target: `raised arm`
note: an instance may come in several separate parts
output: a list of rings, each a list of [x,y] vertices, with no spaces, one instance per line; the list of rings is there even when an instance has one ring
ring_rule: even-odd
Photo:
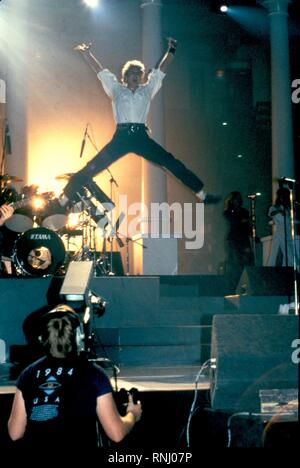
[[[87,44],[83,43],[74,47],[73,50],[81,53],[83,57],[91,68],[96,74],[103,70],[103,68],[104,68],[100,62],[90,51],[91,43]]]
[[[155,67],[157,69],[159,69],[165,73],[168,67],[173,60],[175,52],[176,52],[177,45],[177,41],[173,38],[168,38],[168,47],[166,51],[161,58],[160,58]]]

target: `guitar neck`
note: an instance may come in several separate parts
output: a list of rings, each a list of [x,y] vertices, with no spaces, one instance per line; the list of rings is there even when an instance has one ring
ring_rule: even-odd
[[[23,207],[29,203],[29,199],[24,199],[14,202],[8,204],[14,208],[14,210],[15,210]]]

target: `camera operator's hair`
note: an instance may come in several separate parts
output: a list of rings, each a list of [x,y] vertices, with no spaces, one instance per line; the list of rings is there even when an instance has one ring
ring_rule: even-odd
[[[67,316],[59,318],[54,318],[49,321],[47,325],[48,337],[44,343],[47,348],[52,356],[58,358],[62,358],[74,352],[76,347],[75,342],[75,333],[70,319]]]
[[[135,67],[140,69],[142,74],[146,73],[145,72],[145,67],[143,63],[141,61],[137,60],[132,60],[128,61],[123,65],[121,73],[122,81],[124,81],[128,72],[128,71],[131,67]]]

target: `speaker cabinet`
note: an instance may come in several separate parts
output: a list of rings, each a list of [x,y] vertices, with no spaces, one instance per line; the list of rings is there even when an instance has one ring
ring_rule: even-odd
[[[211,370],[210,381],[211,405],[213,409],[240,411],[260,411],[260,404],[259,391],[265,389],[298,389],[298,366],[292,360],[292,354],[295,350],[292,346],[292,341],[298,337],[298,316],[262,315],[215,315],[213,319],[211,350],[211,357],[216,359],[216,368]]]
[[[293,294],[293,269],[290,267],[246,267],[243,272],[237,286],[236,293],[242,295],[252,295],[263,296],[267,295],[274,296],[287,296]]]

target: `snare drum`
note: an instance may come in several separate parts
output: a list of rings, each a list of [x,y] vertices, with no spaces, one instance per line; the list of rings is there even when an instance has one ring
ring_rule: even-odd
[[[54,274],[63,263],[65,259],[65,248],[63,242],[57,233],[45,228],[36,228],[34,229],[30,229],[19,236],[15,243],[12,258],[17,271],[19,273],[23,275],[37,276],[39,277]]]

